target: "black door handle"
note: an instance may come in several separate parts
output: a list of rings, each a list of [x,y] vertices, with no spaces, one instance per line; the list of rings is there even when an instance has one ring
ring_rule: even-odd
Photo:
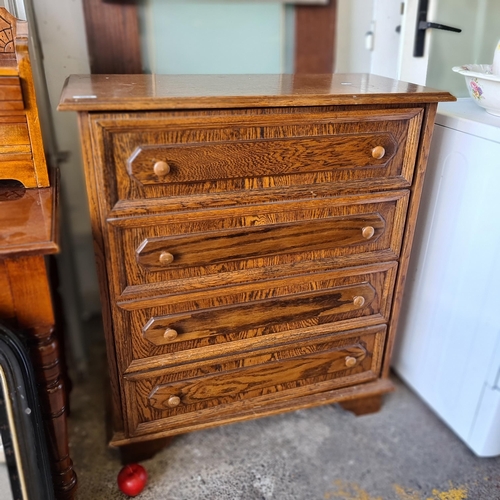
[[[424,21],[420,21],[418,26],[418,30],[425,30],[430,28],[443,30],[460,33],[462,30],[458,28],[453,27],[437,23],[430,22]]]
[[[462,30],[458,28],[452,27],[438,23],[428,22],[427,17],[428,6],[429,0],[419,0],[418,11],[418,17],[415,30],[414,57],[423,57],[424,53],[425,37],[427,29],[438,29],[458,33],[460,33]]]

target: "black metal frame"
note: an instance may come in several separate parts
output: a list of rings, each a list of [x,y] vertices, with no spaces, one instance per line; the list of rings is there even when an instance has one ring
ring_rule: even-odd
[[[21,334],[16,333],[5,324],[0,323],[0,366],[4,376],[4,383],[0,380],[0,428],[11,484],[13,500],[54,500],[54,495],[42,418],[39,406],[36,385],[32,368],[27,351],[21,339]]]

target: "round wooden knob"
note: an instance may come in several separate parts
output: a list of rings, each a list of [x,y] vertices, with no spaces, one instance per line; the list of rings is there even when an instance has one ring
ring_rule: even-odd
[[[375,229],[371,226],[366,226],[362,228],[362,234],[363,238],[368,239],[372,238],[375,232]]]
[[[168,163],[164,161],[157,161],[154,165],[153,169],[155,174],[156,175],[160,177],[167,175],[170,171],[170,167]]]
[[[159,257],[159,262],[163,265],[167,265],[173,262],[174,261],[174,257],[171,253],[164,251],[163,253],[162,251]]]
[[[170,396],[167,402],[167,403],[169,407],[175,407],[179,405],[181,401],[179,397],[174,395]]]
[[[350,356],[346,356],[345,361],[346,368],[347,367],[352,367],[357,364],[357,359],[354,357]]]
[[[175,330],[171,328],[167,328],[164,333],[163,336],[167,341],[171,341],[175,340],[178,335],[178,332]]]
[[[380,159],[384,157],[385,155],[385,148],[381,146],[377,146],[372,149],[372,157],[375,159]]]
[[[361,307],[364,305],[365,301],[364,297],[362,296],[355,296],[353,299],[353,304],[357,307]]]

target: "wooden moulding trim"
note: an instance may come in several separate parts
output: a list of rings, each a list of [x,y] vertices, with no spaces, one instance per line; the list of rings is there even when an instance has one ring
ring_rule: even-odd
[[[133,111],[163,110],[232,108],[308,106],[356,105],[367,104],[372,105],[383,104],[387,102],[387,94],[372,94],[370,95],[340,96],[316,95],[298,97],[286,96],[265,96],[261,97],[245,96],[229,96],[216,98],[204,97],[195,98],[183,97],[169,98],[168,100],[151,98],[146,101],[140,98],[136,99],[132,98],[126,102],[119,100],[112,100],[96,102],[86,101],[82,99],[61,103],[58,108],[59,111]],[[457,99],[451,99],[436,90],[436,94],[430,92],[413,95],[401,94],[393,98],[403,104],[412,102],[418,104],[433,102],[455,101]]]
[[[71,75],[65,84],[58,109],[82,111],[111,111],[201,109],[228,108],[339,105],[382,105],[386,106],[407,104],[411,106],[421,103],[456,100],[451,94],[417,85],[368,74],[253,75]]]
[[[389,325],[386,348],[384,356],[382,374],[387,378],[390,368],[390,362],[395,341],[403,296],[404,289],[409,263],[416,224],[420,203],[426,169],[434,127],[434,122],[437,109],[437,103],[428,104],[426,111],[421,132],[420,142],[422,146],[419,150],[419,155],[416,161],[413,184],[410,195],[410,202],[406,222],[402,245],[400,263],[397,274],[391,314]]]
[[[84,169],[91,220],[96,264],[99,277],[99,286],[102,305],[102,310],[104,329],[106,333],[106,349],[108,364],[108,372],[111,388],[110,392],[111,398],[110,402],[112,411],[111,424],[115,432],[123,429],[123,422],[121,416],[122,407],[118,373],[112,317],[108,287],[104,278],[107,274],[105,254],[105,244],[101,221],[101,215],[97,195],[99,182],[96,178],[96,172],[93,167],[94,163],[94,150],[90,131],[89,118],[86,113],[79,113],[78,122],[80,133]]]

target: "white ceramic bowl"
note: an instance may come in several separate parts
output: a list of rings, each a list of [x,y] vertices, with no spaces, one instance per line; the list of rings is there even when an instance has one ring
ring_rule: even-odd
[[[488,113],[500,117],[500,75],[494,75],[491,71],[491,65],[483,64],[468,64],[462,66],[452,67],[454,71],[464,76],[469,93],[472,99],[480,106],[486,109]]]

